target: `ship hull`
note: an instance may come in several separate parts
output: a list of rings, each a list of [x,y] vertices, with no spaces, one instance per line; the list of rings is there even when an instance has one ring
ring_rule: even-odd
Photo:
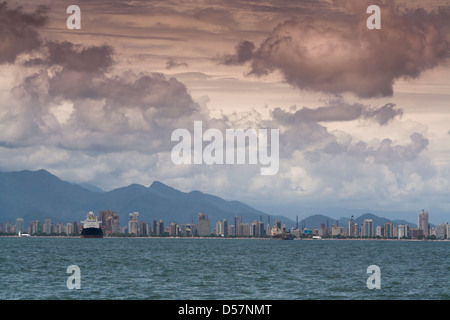
[[[83,228],[81,232],[80,238],[103,238],[103,233],[101,229],[102,228]]]

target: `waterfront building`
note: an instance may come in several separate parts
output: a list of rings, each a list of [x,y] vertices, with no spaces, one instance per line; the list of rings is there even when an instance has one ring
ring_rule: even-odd
[[[238,236],[250,236],[250,227],[248,223],[241,223],[239,226]]]
[[[98,218],[101,222],[102,230],[105,235],[107,235],[112,233],[116,233],[118,232],[113,232],[113,226],[116,220],[119,220],[119,217],[117,213],[111,210],[108,209],[106,210],[99,211]]]
[[[23,233],[25,229],[24,222],[23,218],[17,218],[16,221],[15,228],[15,232],[18,233]]]
[[[329,234],[328,226],[327,228],[325,225],[326,224],[321,223],[319,228],[318,233],[319,236],[323,236],[327,234]]]
[[[363,223],[362,234],[363,237],[374,237],[374,229],[373,220],[371,219],[365,219]]]
[[[442,240],[446,238],[446,224],[442,223],[438,225],[437,224],[435,229],[436,235],[436,239],[438,239]]]
[[[74,233],[74,231],[73,224],[71,223],[67,223],[66,226],[66,233],[69,235]]]
[[[171,222],[169,225],[169,236],[178,236],[179,234],[179,228],[177,223],[175,222]]]
[[[354,216],[352,215],[349,221],[348,225],[348,229],[347,233],[349,237],[353,237],[355,236],[355,232],[354,227],[355,227],[354,220]]]
[[[264,224],[260,221],[255,220],[251,223],[250,228],[250,235],[260,237],[264,235]]]
[[[429,234],[429,229],[428,216],[428,212],[425,212],[423,209],[422,212],[419,213],[418,220],[418,228],[422,230],[424,238],[425,236],[426,238]]]
[[[180,234],[183,236],[188,237],[192,236],[197,233],[196,228],[197,227],[193,224],[188,223],[186,224],[182,224],[180,227]]]
[[[112,234],[116,234],[120,233],[120,224],[119,217],[115,218],[114,218],[112,222],[111,228],[111,232]]]
[[[52,233],[51,227],[52,223],[51,225],[51,220],[50,218],[46,218],[44,221],[43,229],[43,233],[47,233],[48,234]]]
[[[235,233],[234,235],[238,235],[239,226],[242,222],[242,217],[236,215],[234,219],[234,223]]]
[[[146,224],[144,221],[140,221],[138,225],[138,234],[141,235],[147,235]]]
[[[360,235],[360,227],[357,222],[356,224],[355,222],[354,227],[354,235],[355,237],[359,237]]]
[[[138,234],[138,220],[139,212],[132,212],[134,213],[129,213],[128,233],[129,234]]]
[[[388,222],[384,224],[384,235],[382,235],[386,238],[393,238],[394,236],[394,225],[390,222]]]
[[[156,219],[153,219],[153,224],[152,235],[157,235],[157,232],[158,224]]]
[[[157,235],[161,235],[160,236],[164,234],[165,230],[164,225],[164,223],[162,219],[160,219],[157,224]]]
[[[418,239],[423,237],[424,236],[423,231],[421,228],[410,228],[410,237],[413,239]]]
[[[236,234],[236,230],[234,225],[229,225],[228,228],[228,235],[233,236],[237,235]]]
[[[200,236],[205,236],[210,235],[210,222],[207,215],[205,215],[200,212],[198,214],[197,233]]]
[[[4,232],[7,233],[11,233],[13,231],[13,227],[11,223],[10,222],[6,222],[4,226]]]
[[[281,225],[281,221],[277,219],[275,222],[275,227],[279,229],[282,229]]]
[[[56,233],[61,234],[66,233],[66,229],[64,225],[58,222],[56,226]]]
[[[407,225],[399,225],[398,228],[398,237],[399,239],[404,238],[406,238],[410,237],[410,227]]]
[[[75,222],[77,221],[73,222],[74,234],[79,234],[80,232],[80,230],[77,222]]]
[[[334,236],[345,236],[345,231],[344,226],[340,226],[333,224],[331,230],[331,235]]]
[[[384,235],[384,227],[382,226],[377,226],[376,229],[376,236],[381,237]]]
[[[223,221],[219,221],[216,223],[216,227],[215,232],[216,236],[224,236],[224,223]]]

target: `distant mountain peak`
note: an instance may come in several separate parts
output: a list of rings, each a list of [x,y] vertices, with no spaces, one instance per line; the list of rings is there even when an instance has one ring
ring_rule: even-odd
[[[149,187],[149,189],[159,191],[163,191],[161,192],[167,191],[171,191],[171,192],[175,191],[180,192],[174,188],[167,185],[159,181],[155,180]]]

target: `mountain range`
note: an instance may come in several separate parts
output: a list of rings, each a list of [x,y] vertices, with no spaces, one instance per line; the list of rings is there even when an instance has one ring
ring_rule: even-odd
[[[64,223],[84,220],[88,211],[98,212],[107,209],[117,212],[122,225],[127,224],[130,212],[139,212],[139,220],[150,222],[154,219],[161,219],[168,224],[173,221],[180,223],[197,222],[198,211],[208,215],[211,222],[211,228],[214,228],[216,222],[225,218],[232,225],[236,215],[241,216],[243,222],[250,222],[261,219],[266,224],[268,220],[269,214],[238,201],[225,200],[219,197],[198,191],[184,192],[175,189],[156,180],[148,187],[137,184],[133,184],[106,192],[95,186],[87,184],[74,184],[60,179],[46,170],[31,171],[25,170],[14,172],[0,172],[0,222],[4,223],[8,221],[14,223],[16,218],[21,217],[28,223],[34,220],[43,220],[48,217],[54,222]],[[336,219],[320,214],[315,214],[299,221],[299,227],[318,228],[322,224],[347,226],[349,218]],[[361,226],[365,219],[373,219],[375,225],[382,225],[387,222],[391,222],[395,225],[407,224],[415,228],[415,224],[402,220],[391,220],[369,213],[365,213],[353,220]],[[288,227],[293,227],[297,224],[292,220],[283,216],[270,214],[270,219],[272,225],[277,218]]]
[[[73,184],[62,180],[45,170],[33,171],[24,170],[16,172],[0,172],[0,222],[10,222],[14,223],[16,218],[21,217],[27,224],[33,220],[43,220],[48,217],[54,222],[64,223],[84,220],[88,211],[98,212],[107,209],[117,212],[122,225],[127,225],[130,212],[139,212],[139,220],[150,222],[154,219],[161,219],[167,224],[173,221],[180,223],[197,223],[198,212],[208,215],[212,229],[217,221],[225,219],[232,225],[236,215],[241,216],[243,222],[249,223],[262,217],[264,223],[268,222],[268,214],[260,211],[238,201],[228,201],[215,196],[198,191],[184,192],[177,190],[158,181],[154,181],[149,187],[135,184],[105,192],[95,186]],[[288,226],[292,226],[294,222],[286,217],[275,215],[270,215],[272,224],[277,219]]]

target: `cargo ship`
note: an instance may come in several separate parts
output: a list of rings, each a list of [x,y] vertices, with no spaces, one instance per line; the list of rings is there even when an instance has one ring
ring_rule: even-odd
[[[99,221],[92,211],[90,211],[87,215],[85,221],[82,221],[82,225],[83,224],[80,237],[83,238],[103,238],[103,234],[102,229],[100,225],[101,222]]]

